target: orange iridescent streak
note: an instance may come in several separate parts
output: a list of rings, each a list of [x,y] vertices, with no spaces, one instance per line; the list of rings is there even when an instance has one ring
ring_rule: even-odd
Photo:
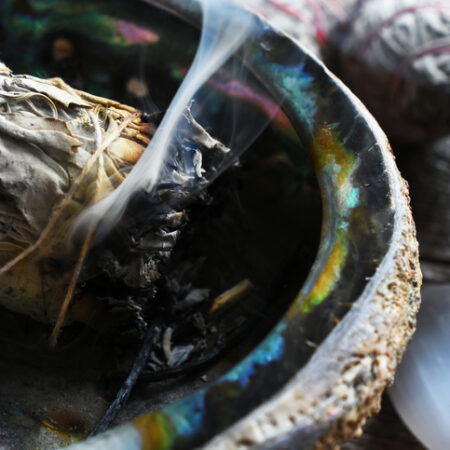
[[[344,230],[339,230],[337,240],[330,253],[324,267],[319,276],[313,288],[301,306],[301,312],[309,312],[313,306],[319,304],[328,295],[338,278],[347,254],[347,249],[345,243],[345,239],[342,232]]]
[[[342,187],[354,166],[355,158],[342,146],[329,128],[323,126],[316,134],[312,147],[312,154],[317,172],[324,171],[331,164],[336,164],[340,169],[337,174],[338,185]]]
[[[339,142],[332,130],[327,127],[321,127],[316,134],[312,146],[312,157],[318,174],[326,172],[332,174],[338,200],[345,196],[344,188],[354,167],[355,159]],[[303,300],[302,293],[298,296],[290,315],[307,312],[314,306],[318,304],[327,296],[338,279],[348,251],[346,244],[346,227],[342,225],[346,222],[347,208],[338,212],[339,216],[335,231],[335,242],[330,251],[326,261],[310,293]],[[324,223],[328,223],[328,211],[324,203]],[[346,202],[338,201],[341,205]],[[322,235],[325,236],[324,229]]]
[[[139,431],[143,440],[142,450],[165,450],[170,448],[172,441],[171,436],[175,436],[175,432],[169,433],[167,426],[167,422],[157,413],[149,413],[135,419],[132,423]]]

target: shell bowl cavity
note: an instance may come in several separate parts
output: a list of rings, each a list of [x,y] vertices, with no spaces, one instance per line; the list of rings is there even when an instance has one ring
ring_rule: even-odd
[[[392,381],[395,369],[414,330],[421,280],[414,224],[411,215],[407,188],[397,169],[385,135],[358,99],[320,62],[290,38],[270,27],[264,20],[256,17],[257,31],[244,43],[247,69],[267,91],[268,98],[283,98],[282,111],[273,118],[271,126],[243,157],[237,188],[242,201],[238,205],[228,198],[214,208],[216,216],[191,220],[224,236],[237,236],[237,240],[203,243],[197,235],[179,243],[182,259],[188,246],[202,248],[195,256],[208,258],[203,275],[219,293],[249,276],[263,302],[247,302],[238,312],[231,307],[231,321],[250,314],[253,320],[237,346],[215,362],[186,377],[170,378],[139,386],[117,421],[123,424],[84,442],[74,444],[73,449],[133,449],[330,448],[358,434],[367,417],[379,410],[381,393]],[[17,73],[37,74],[44,77],[59,74],[76,87],[151,111],[167,105],[195,51],[201,17],[198,3],[170,0],[162,2],[116,1],[3,2],[0,6],[1,52],[6,64]],[[90,330],[55,355],[38,351],[33,359],[21,356],[37,325],[29,322],[20,342],[13,343],[2,334],[1,392],[0,444],[8,448],[48,448],[65,446],[85,438],[111,398],[102,364],[110,355],[95,349]],[[241,222],[241,206],[253,227],[247,236]],[[267,104],[244,98],[253,107],[267,112]],[[224,174],[212,188],[237,179]],[[220,284],[224,275],[230,276],[225,285]],[[314,260],[314,253],[320,233],[320,243]],[[321,191],[318,198],[314,176]],[[226,267],[236,265],[236,274]],[[3,311],[4,321],[12,317]]]

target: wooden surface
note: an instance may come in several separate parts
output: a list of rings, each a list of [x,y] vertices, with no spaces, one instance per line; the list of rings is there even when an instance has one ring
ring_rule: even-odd
[[[345,444],[340,448],[343,450],[425,450],[425,449],[403,423],[393,407],[388,395],[384,394],[381,410],[379,414],[369,420],[365,425],[363,435],[358,439],[354,439]]]

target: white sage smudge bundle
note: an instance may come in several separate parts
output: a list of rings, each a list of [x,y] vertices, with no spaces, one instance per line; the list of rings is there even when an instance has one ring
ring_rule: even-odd
[[[334,69],[365,104],[375,116],[389,136],[413,143],[429,142],[430,138],[441,137],[450,133],[450,10],[448,1],[418,0],[365,0],[356,3],[344,21],[332,31],[330,38],[330,62],[336,59]]]
[[[150,139],[151,125],[141,121],[141,114],[133,108],[72,89],[59,79],[43,80],[29,76],[13,74],[3,65],[0,69],[0,190],[1,196],[0,219],[0,263],[2,267],[0,279],[0,303],[10,310],[28,315],[39,321],[53,323],[60,312],[62,303],[68,289],[68,280],[72,276],[73,264],[66,266],[64,262],[73,262],[73,256],[67,253],[66,236],[75,219],[83,209],[103,198],[118,186],[143,152]],[[70,315],[75,320],[87,320],[92,311],[92,300],[81,295],[71,308]]]
[[[14,75],[6,66],[0,67],[0,305],[18,313],[25,314],[41,322],[55,324],[51,339],[53,345],[63,324],[72,321],[89,322],[106,305],[100,305],[99,300],[80,288],[80,274],[86,279],[96,274],[130,290],[138,290],[143,299],[155,296],[154,283],[159,277],[158,263],[167,258],[176,242],[184,216],[183,208],[189,198],[195,196],[217,176],[217,167],[230,164],[235,160],[229,149],[208,134],[195,120],[188,107],[181,118],[183,125],[176,133],[165,171],[171,174],[150,192],[137,192],[135,213],[125,218],[117,228],[120,240],[96,251],[94,258],[87,259],[95,229],[88,229],[79,246],[69,246],[67,237],[73,225],[82,212],[115,190],[122,182],[148,146],[154,129],[152,125],[142,120],[142,113],[131,107],[73,89],[60,79],[44,80],[25,75]]]

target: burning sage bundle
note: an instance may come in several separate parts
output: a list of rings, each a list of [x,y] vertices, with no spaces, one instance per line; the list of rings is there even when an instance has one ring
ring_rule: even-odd
[[[77,285],[93,233],[92,229],[78,246],[68,246],[68,234],[75,220],[89,206],[98,202],[118,187],[143,153],[151,139],[153,126],[143,120],[140,112],[131,107],[73,89],[59,79],[44,80],[24,75],[15,75],[3,65],[0,69],[0,186],[1,196],[0,219],[0,304],[15,312],[28,315],[41,322],[56,323],[54,337],[64,321],[89,321],[98,308],[95,300]],[[203,151],[224,153],[228,150],[201,128],[187,109],[184,118],[192,132],[180,137],[180,145],[188,141],[192,156],[192,174],[178,173],[171,183],[152,194],[146,193],[147,205],[164,201],[165,207],[157,207],[157,213],[147,215],[144,225],[135,221],[128,244],[133,245],[125,257],[118,258],[108,249],[96,255],[93,272],[101,272],[129,287],[149,291],[158,274],[158,260],[173,248],[184,213],[171,206],[175,197],[186,196],[186,188],[196,176],[198,187],[212,167],[204,169],[202,165]]]
[[[66,262],[73,259],[67,253],[66,238],[73,221],[86,206],[96,202],[114,190],[121,182],[143,152],[150,139],[150,126],[141,122],[140,113],[118,103],[73,90],[59,79],[43,80],[27,76],[15,76],[4,66],[0,73],[0,184],[1,198],[0,221],[1,227],[0,258],[3,273],[0,278],[0,303],[13,311],[27,314],[40,321],[54,322],[58,314],[67,289]],[[74,317],[82,319],[84,300],[72,310]],[[62,261],[55,265],[54,260]]]

